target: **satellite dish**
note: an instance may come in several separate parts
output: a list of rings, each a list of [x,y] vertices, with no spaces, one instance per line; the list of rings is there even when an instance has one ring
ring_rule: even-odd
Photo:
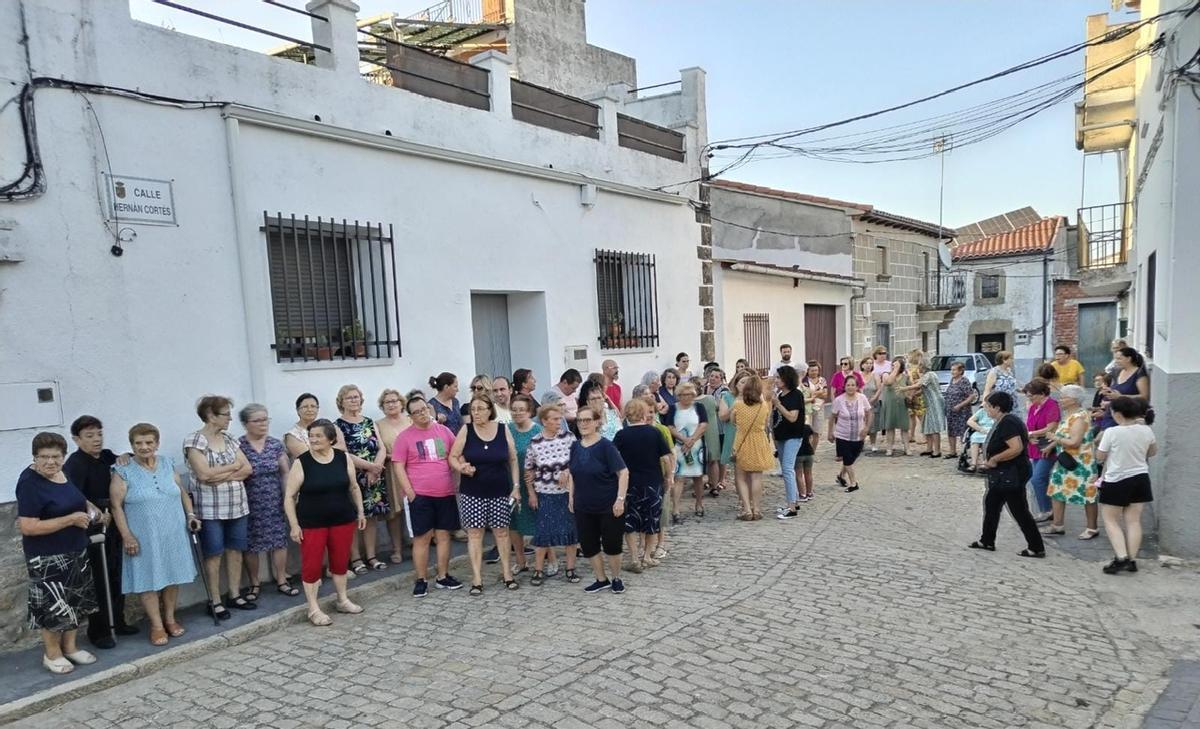
[[[952,260],[950,250],[945,241],[939,239],[938,248],[938,255],[942,266],[947,269],[951,268]]]

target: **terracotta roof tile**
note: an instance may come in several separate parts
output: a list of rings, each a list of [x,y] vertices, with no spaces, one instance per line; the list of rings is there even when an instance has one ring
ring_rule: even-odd
[[[1000,256],[1025,254],[1042,252],[1051,248],[1060,229],[1066,223],[1066,219],[1060,216],[1045,218],[1041,220],[1010,231],[960,244],[951,250],[953,260],[967,260]]]

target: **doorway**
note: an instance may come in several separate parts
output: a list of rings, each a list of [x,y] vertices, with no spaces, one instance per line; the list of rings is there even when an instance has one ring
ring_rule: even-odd
[[[471,307],[476,374],[501,375],[506,376],[513,371],[510,348],[508,298],[505,294],[483,294],[471,293]]]
[[[805,321],[805,361],[815,360],[820,364],[822,375],[829,379],[836,370],[837,355],[837,307],[830,305],[804,305]]]
[[[1006,335],[1002,333],[996,333],[992,334],[979,334],[975,335],[975,351],[983,354],[993,366],[995,364],[995,355],[999,352],[1005,349]]]
[[[1103,303],[1087,303],[1078,305],[1078,335],[1076,356],[1086,371],[1085,386],[1091,387],[1091,375],[1104,370],[1112,356],[1110,348],[1112,339],[1117,335],[1117,306],[1115,302]]]

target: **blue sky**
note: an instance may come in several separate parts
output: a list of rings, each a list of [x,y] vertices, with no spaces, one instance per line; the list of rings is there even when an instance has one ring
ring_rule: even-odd
[[[699,65],[707,71],[709,136],[714,140],[793,129],[833,121],[920,97],[1084,40],[1085,16],[1110,10],[1110,0],[924,0],[920,2],[760,0],[588,0],[588,41],[637,58],[640,85],[676,80],[679,69]],[[953,227],[1030,204],[1043,215],[1062,214],[1073,217],[1082,195],[1089,206],[1117,200],[1115,157],[1088,157],[1085,180],[1083,155],[1074,149],[1072,106],[1068,101],[981,144],[953,150],[945,157],[944,221]],[[875,165],[845,164],[790,158],[757,162],[732,173],[732,179],[875,205],[887,211],[933,221],[938,219],[939,167],[937,158]],[[951,111],[1025,89],[1083,68],[1082,53],[877,121],[881,127]],[[262,49],[278,42],[140,0],[130,0],[134,17],[233,44]],[[186,4],[303,38],[310,37],[307,18],[251,0],[182,0]],[[359,0],[360,14],[414,11],[433,3],[404,0]],[[304,0],[285,0],[300,8]]]

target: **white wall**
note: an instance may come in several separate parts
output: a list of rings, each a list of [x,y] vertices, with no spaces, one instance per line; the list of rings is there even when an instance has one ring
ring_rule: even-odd
[[[174,180],[179,227],[128,226],[138,234],[119,259],[109,254],[112,236],[101,220],[96,181],[107,163],[82,98],[66,90],[41,89],[36,95],[39,143],[49,184],[44,196],[0,207],[0,217],[14,219],[25,261],[0,264],[1,381],[58,381],[65,424],[85,411],[106,421],[110,446],[121,447],[129,424],[148,419],[163,430],[163,453],[179,458],[179,442],[200,423],[192,411],[197,396],[211,391],[232,396],[239,406],[254,399],[270,407],[277,436],[291,425],[295,395],[310,390],[322,398],[322,415],[334,417],[333,394],[347,381],[361,385],[371,403],[385,385],[407,391],[443,369],[469,378],[474,368],[470,290],[525,292],[510,298],[510,314],[523,323],[543,316],[541,328],[512,330],[514,367],[531,366],[544,390],[561,373],[563,345],[588,343],[594,370],[600,365],[593,256],[596,247],[656,254],[661,346],[614,357],[628,373],[662,367],[678,350],[693,350],[701,321],[695,295],[701,268],[693,253],[700,233],[690,207],[661,195],[601,190],[593,209],[580,205],[579,183],[539,178],[537,167],[649,187],[696,176],[691,166],[516,122],[501,114],[465,108],[133,22],[122,0],[81,3],[26,0],[34,72],[191,98],[218,98],[283,113],[281,125],[297,127],[316,112],[336,137],[339,127],[371,133],[357,142],[330,140],[247,121],[227,122],[218,110],[183,110],[108,96],[90,95],[103,130],[112,169],[121,174]],[[275,363],[262,211],[389,222],[396,234],[402,357],[365,366],[288,366]],[[504,171],[390,150],[383,129],[399,138],[526,164],[530,168]],[[27,461],[32,430],[0,431],[0,460],[14,468]],[[20,54],[1,53],[0,78],[22,82],[26,74]],[[0,4],[0,46],[6,46],[16,22],[15,3]],[[13,480],[0,480],[0,502],[12,498]],[[12,157],[5,156],[0,179],[13,178]],[[231,159],[241,193],[236,208],[232,192]],[[236,126],[236,145],[227,144],[227,126]],[[3,127],[5,151],[14,130]]]
[[[728,367],[738,359],[746,356],[743,315],[750,313],[764,313],[769,314],[771,354],[771,363],[778,361],[778,347],[786,342],[794,347],[794,360],[805,360],[805,304],[838,305],[837,344],[838,356],[851,353],[849,319],[851,287],[841,285],[802,280],[794,287],[792,279],[778,276],[738,271],[722,268],[719,272],[719,286],[722,295],[720,327],[724,347],[717,360]]]

